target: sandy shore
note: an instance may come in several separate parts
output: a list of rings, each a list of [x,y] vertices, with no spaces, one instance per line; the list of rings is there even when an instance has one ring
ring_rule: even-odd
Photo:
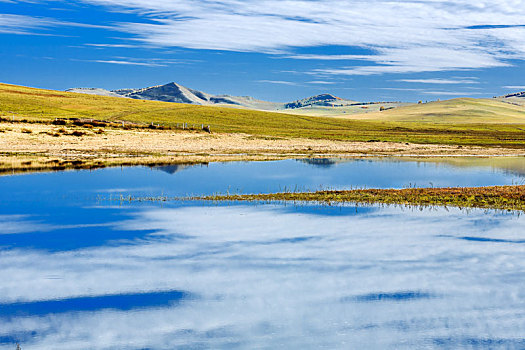
[[[184,163],[241,160],[264,160],[303,157],[345,157],[378,156],[510,156],[525,155],[525,150],[517,149],[428,145],[385,142],[352,142],[321,140],[255,137],[243,134],[210,134],[201,132],[137,129],[128,130],[107,128],[103,130],[78,127],[65,127],[41,124],[9,123],[0,123],[0,168],[4,171],[14,171],[78,167],[85,168],[118,165]],[[81,136],[70,135],[75,131],[86,133]]]

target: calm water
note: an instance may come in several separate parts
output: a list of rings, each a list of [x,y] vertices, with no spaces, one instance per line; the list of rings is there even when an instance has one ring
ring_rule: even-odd
[[[121,203],[109,199],[119,195],[180,195],[222,192],[268,192],[286,188],[313,189],[325,188],[478,185],[523,183],[523,172],[489,166],[457,167],[439,163],[358,160],[345,162],[278,162],[213,164],[193,167],[133,168],[9,176],[0,179],[0,349],[14,349],[17,341],[24,349],[244,349],[248,348],[283,349],[308,348],[347,349],[480,348],[525,349],[525,217],[484,210],[435,209],[416,210],[392,207],[337,207],[248,204],[216,205],[201,202]]]

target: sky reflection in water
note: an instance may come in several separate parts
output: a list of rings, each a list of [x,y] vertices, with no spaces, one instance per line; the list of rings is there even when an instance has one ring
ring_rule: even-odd
[[[269,205],[216,205],[181,202],[115,205],[106,201],[98,202],[85,194],[115,186],[110,168],[107,181],[86,182],[85,173],[30,175],[0,180],[0,189],[12,184],[12,179],[32,179],[20,191],[37,198],[37,189],[60,189],[55,196],[43,196],[31,206],[30,200],[9,205],[9,196],[17,196],[18,190],[11,186],[11,194],[2,191],[0,231],[0,349],[13,349],[13,342],[20,341],[23,349],[76,349],[273,348],[523,348],[525,329],[525,263],[523,258],[525,219],[520,216],[480,210],[437,209],[429,210],[370,207],[333,207]],[[75,175],[84,190],[76,198],[71,192]],[[131,188],[143,187],[143,175],[125,184]],[[56,178],[73,178],[59,186]]]

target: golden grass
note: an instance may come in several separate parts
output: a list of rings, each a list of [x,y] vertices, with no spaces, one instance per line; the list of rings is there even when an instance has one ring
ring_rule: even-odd
[[[326,191],[295,193],[289,192],[266,194],[238,195],[218,195],[193,198],[215,201],[279,201],[314,202],[330,204],[341,203],[376,204],[374,203],[419,206],[450,206],[464,208],[480,208],[525,211],[525,186],[494,186],[492,187],[423,188],[391,189],[363,189],[340,191]]]
[[[243,133],[260,136],[355,141],[374,141],[405,142],[426,144],[497,146],[516,148],[525,148],[525,111],[518,110],[519,107],[496,101],[473,100],[462,107],[449,108],[454,102],[446,101],[438,103],[404,107],[379,113],[373,118],[366,117],[367,120],[303,116],[248,110],[236,108],[212,107],[108,97],[37,89],[4,84],[0,84],[0,114],[8,118],[12,115],[18,118],[50,122],[56,118],[87,118],[111,121],[127,121],[147,125],[153,122],[172,127],[182,123],[211,125],[212,132],[227,133]]]
[[[458,98],[449,100],[419,104],[401,107],[381,112],[376,112],[355,116],[348,117],[364,120],[391,121],[421,123],[454,124],[458,123],[467,124],[503,124],[516,123],[521,124],[525,123],[525,109],[524,107],[506,103],[496,99],[486,99]]]

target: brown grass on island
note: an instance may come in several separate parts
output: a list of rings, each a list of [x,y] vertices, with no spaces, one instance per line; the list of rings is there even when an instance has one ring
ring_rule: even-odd
[[[216,201],[278,201],[311,202],[328,204],[347,203],[364,204],[368,205],[378,203],[392,205],[425,206],[447,206],[465,208],[477,208],[496,209],[514,211],[525,211],[525,185],[516,185],[514,186],[467,187],[435,188],[376,189],[363,189],[335,191],[301,192],[288,192],[268,194],[224,195],[218,195],[196,198],[192,199]]]

